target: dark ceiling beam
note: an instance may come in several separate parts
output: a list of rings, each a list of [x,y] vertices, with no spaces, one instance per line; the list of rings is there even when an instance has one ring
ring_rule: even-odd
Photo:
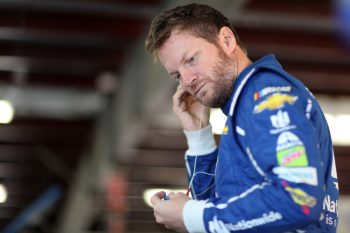
[[[242,41],[245,46],[246,43],[250,43],[253,45],[262,45],[266,44],[266,47],[277,45],[291,46],[305,48],[315,48],[329,50],[338,50],[338,54],[339,52],[345,53],[344,49],[342,46],[341,42],[336,35],[329,32],[302,32],[295,30],[289,30],[287,27],[286,30],[275,30],[262,27],[262,28],[237,27],[237,30]]]
[[[5,184],[7,191],[9,195],[8,198],[9,202],[6,203],[8,207],[15,206],[25,205],[34,199],[36,195],[37,195],[47,188],[53,181],[49,179],[51,178],[51,174],[47,172],[43,166],[38,171],[38,167],[36,164],[37,171],[32,171],[35,173],[29,177],[24,176],[20,177],[15,177],[7,179]]]
[[[8,198],[5,202],[1,204],[1,208],[0,209],[5,208],[22,208],[26,206],[27,204],[31,202],[31,200],[35,197],[32,195],[22,195],[18,196],[11,194],[11,198]],[[22,191],[25,192],[25,190]]]
[[[26,13],[24,17],[20,15],[24,13],[16,11],[10,12],[6,12],[0,10],[0,26],[6,28],[31,29],[52,32],[52,31],[63,32],[69,32],[75,34],[78,32],[82,34],[92,35],[96,34],[103,35],[109,35],[130,40],[139,37],[144,31],[144,25],[149,21],[145,20],[139,20],[134,18],[120,17],[111,17],[83,16],[74,14],[70,15],[51,14],[43,12],[39,13]]]
[[[247,10],[237,14],[232,14],[227,17],[232,21],[233,25],[240,26],[240,27],[261,28],[276,29],[284,31],[285,30],[295,30],[301,32],[326,32],[331,33],[335,31],[336,27],[335,23],[328,17],[313,16],[309,14],[298,15],[285,13],[268,13],[260,11],[251,11]]]
[[[32,166],[28,166],[28,164],[22,163],[24,164],[12,163],[0,163],[0,177],[5,179],[9,177],[22,177],[24,176],[33,177],[35,173],[36,173],[42,169],[42,166],[40,166],[37,164],[29,164]]]
[[[34,157],[31,153],[28,153],[30,149],[30,147],[23,145],[8,145],[0,144],[0,162],[10,162],[23,163],[27,163],[32,161]]]
[[[13,208],[9,207],[3,207],[5,208],[0,208],[0,219],[2,220],[6,219],[8,222],[8,220],[12,220],[17,214],[17,213],[19,210],[18,208],[14,207]],[[1,230],[3,230],[2,228]]]
[[[94,75],[96,76],[103,72],[111,72],[117,70],[118,66],[118,60],[113,60],[101,61],[91,58],[89,59],[49,58],[23,57],[21,56],[0,56],[0,71],[12,72],[19,73],[25,75],[29,73],[56,74],[66,75],[89,76]]]
[[[52,44],[48,43],[44,44],[40,43],[29,43],[23,42],[5,41],[0,39],[0,47],[1,55],[10,56],[36,57],[39,58],[48,58],[52,57],[58,59],[63,59],[61,58],[70,59],[80,59],[84,60],[89,59],[94,59],[98,61],[113,61],[119,64],[123,59],[125,55],[122,49],[125,49],[126,46],[120,46],[120,49],[116,44],[115,48],[110,47],[100,48],[97,46],[94,48],[87,48],[83,46],[65,45]]]
[[[13,143],[9,144],[0,144],[0,163],[10,163],[25,164],[29,165],[34,162],[38,162],[38,155],[37,150],[43,148],[48,148],[52,151],[60,158],[61,162],[66,164],[71,169],[75,169],[78,163],[80,152],[81,154],[81,146],[83,143],[76,142],[75,144],[65,145],[63,141],[60,145],[55,146],[51,145],[46,145],[51,143],[47,141],[45,142],[41,141],[31,145],[17,144]],[[6,187],[10,183],[14,183],[27,188],[28,180],[23,180],[13,179],[9,178],[11,179],[6,179]],[[81,134],[86,134],[87,133],[81,130]],[[77,138],[80,135],[80,134],[77,134]],[[50,142],[54,141],[52,138]],[[63,134],[62,137],[66,137]]]
[[[243,42],[248,50],[248,54],[252,60],[256,60],[267,54],[275,54],[282,65],[286,70],[301,80],[315,93],[332,94],[340,95],[341,94],[350,95],[350,80],[348,77],[350,70],[350,55],[341,49],[335,40],[334,43],[324,47],[321,45],[316,43],[313,45],[301,45],[303,42],[299,38],[299,43],[293,43],[281,41],[277,43],[265,41],[267,40],[263,38],[260,42],[253,42],[249,39]],[[243,34],[244,36],[248,34]]]
[[[151,183],[155,185],[175,185],[184,187],[186,189],[188,182],[186,172],[184,166],[180,168],[168,167],[138,167],[134,166],[128,167],[127,166],[123,168],[127,171],[127,173],[130,181],[137,182]]]
[[[2,125],[0,128],[0,141],[1,145],[16,146],[25,146],[20,148],[28,148],[35,149],[31,146],[49,145],[53,146],[57,145],[62,146],[79,146],[84,142],[81,142],[81,136],[90,134],[91,128],[90,124],[85,123],[85,124],[77,122],[73,123],[66,122],[66,124],[60,124],[58,121],[55,125],[54,120],[51,124],[45,125],[35,124],[19,125],[21,124]],[[26,154],[31,154],[33,150],[27,150]],[[11,149],[7,147],[7,152]]]
[[[135,150],[131,150],[127,155],[123,153],[122,157],[130,157],[134,158],[130,161],[120,161],[119,164],[121,166],[133,166],[137,167],[141,166],[148,167],[146,166],[163,167],[173,167],[182,168],[184,165],[184,154],[185,150],[170,150],[172,149],[164,150],[146,150],[139,149]]]
[[[18,74],[11,71],[0,71],[0,81],[1,85],[12,85],[17,84],[17,85],[40,86],[54,86],[60,88],[67,88],[83,90],[98,90],[98,77],[96,77],[96,74],[76,74],[78,75],[66,74],[54,73],[50,74],[37,72],[35,73],[24,73],[17,77]]]
[[[285,1],[273,0],[266,0],[262,1],[258,0],[251,0],[247,6],[247,10],[251,11],[252,10],[257,10],[266,12],[270,14],[277,13],[286,13],[298,15],[305,15],[326,16],[330,16],[332,9],[332,3],[335,1],[327,0],[308,1],[302,0]]]
[[[108,49],[119,50],[123,48],[130,43],[130,40],[121,39],[117,37],[111,36],[106,36],[95,34],[90,33],[68,32],[49,31],[37,29],[16,28],[6,27],[0,27],[0,40],[6,42],[10,41],[14,43],[26,43],[46,45],[57,46],[61,46],[81,48],[88,49]]]
[[[287,69],[288,71],[300,80],[315,94],[325,94],[337,96],[338,95],[345,95],[350,96],[350,90],[349,88],[350,84],[350,80],[348,75],[344,74],[333,74],[330,72],[327,73],[325,72],[301,71],[297,70]]]
[[[147,130],[147,136],[138,146],[139,149],[144,149],[165,150],[184,150],[187,148],[187,144],[186,139],[181,129],[175,130],[159,130],[154,129],[150,130]],[[162,127],[160,126],[158,125],[158,127]]]
[[[0,8],[4,9],[15,10],[21,9],[21,11],[42,12],[54,12],[78,14],[82,14],[104,16],[108,15],[113,16],[117,15],[137,18],[148,19],[155,15],[158,9],[153,6],[142,5],[132,4],[126,4],[121,2],[115,3],[103,2],[81,1],[68,1],[52,0],[48,1],[44,0],[0,0]]]

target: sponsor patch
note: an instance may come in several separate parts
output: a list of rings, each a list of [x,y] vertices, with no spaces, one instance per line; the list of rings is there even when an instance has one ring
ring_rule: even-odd
[[[278,109],[284,107],[286,102],[287,103],[291,105],[292,105],[297,101],[298,97],[296,96],[289,95],[278,93],[276,93],[272,95],[267,97],[266,100],[263,101],[255,106],[253,112],[255,113],[259,113],[267,109],[270,110]]]
[[[277,114],[270,116],[271,123],[272,125],[275,129],[270,130],[271,135],[272,134],[276,134],[279,133],[283,131],[290,130],[296,128],[296,126],[294,125],[290,125],[290,120],[288,112],[280,110],[277,113]]]
[[[314,197],[309,195],[305,192],[302,190],[298,188],[294,188],[287,186],[289,187],[285,187],[285,190],[290,193],[291,196],[294,202],[299,205],[302,206],[312,207],[316,205],[317,203],[317,199]]]
[[[228,126],[224,126],[222,133],[224,135],[226,135],[227,134],[229,130]]]
[[[312,167],[277,167],[273,168],[273,173],[277,175],[278,177],[287,181],[293,182],[296,183],[303,183],[316,186],[318,185],[317,171],[316,168]]]
[[[277,152],[277,156],[279,165],[284,166],[307,166],[308,164],[307,157],[305,152],[305,148],[302,146],[296,146],[291,148],[290,148],[280,151]]]
[[[290,195],[294,203],[295,203],[301,206],[304,214],[308,215],[310,214],[310,210],[309,208],[314,206],[317,204],[317,200],[315,197],[311,196],[301,189],[300,188],[296,188],[290,187],[288,183],[286,181],[282,181],[281,184]]]
[[[272,122],[273,127],[278,128],[282,128],[288,126],[290,123],[290,119],[288,113],[289,112],[279,110],[276,115],[274,115],[270,116],[271,124]]]
[[[276,152],[278,164],[281,166],[287,166],[285,167],[294,166],[307,166],[308,164],[307,156],[304,145],[303,144],[299,138],[299,137],[292,133],[288,131],[280,134],[277,140]]]
[[[254,102],[262,97],[266,96],[272,93],[279,92],[291,92],[292,88],[291,86],[269,86],[271,87],[266,87],[261,90],[258,91],[254,93]]]

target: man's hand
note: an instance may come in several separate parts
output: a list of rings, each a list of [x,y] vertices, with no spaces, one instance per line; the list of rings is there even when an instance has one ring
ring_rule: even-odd
[[[202,104],[191,95],[180,85],[179,85],[173,97],[173,110],[175,114],[180,121],[185,131],[195,131],[205,127],[209,124],[209,119],[210,109]]]
[[[154,214],[157,223],[163,224],[167,228],[175,230],[179,232],[186,232],[186,228],[183,221],[182,212],[185,204],[190,198],[183,193],[180,192],[176,193],[172,192],[168,194],[170,200],[161,200],[167,194],[164,192],[159,192],[152,196],[151,200],[154,210]]]

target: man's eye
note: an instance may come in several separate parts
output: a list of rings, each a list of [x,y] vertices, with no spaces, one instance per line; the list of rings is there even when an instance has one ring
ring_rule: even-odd
[[[180,74],[175,74],[171,77],[176,81],[179,81],[181,77]]]
[[[189,64],[193,63],[194,59],[194,57],[190,57],[192,58],[188,59],[187,63]]]

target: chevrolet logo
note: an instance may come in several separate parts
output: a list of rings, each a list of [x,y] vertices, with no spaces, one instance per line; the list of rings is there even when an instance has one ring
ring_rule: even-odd
[[[298,98],[297,96],[292,96],[284,94],[278,93],[277,93],[267,97],[267,99],[258,104],[254,107],[254,113],[259,113],[265,110],[265,109],[272,110],[284,107],[285,103],[289,103],[291,105],[295,103]]]

